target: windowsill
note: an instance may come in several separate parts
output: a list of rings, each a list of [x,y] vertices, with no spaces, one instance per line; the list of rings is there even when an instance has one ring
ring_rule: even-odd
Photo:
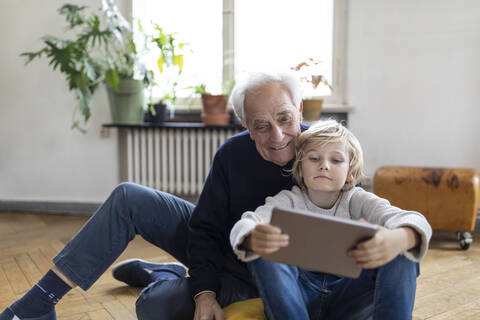
[[[331,113],[350,113],[354,111],[354,107],[350,105],[344,104],[325,104],[322,109],[322,112]]]
[[[323,112],[334,113],[350,113],[354,111],[354,107],[350,105],[344,104],[324,104],[322,110]],[[176,105],[175,108],[176,111],[191,113],[201,112],[203,107],[199,104],[189,105],[184,105],[186,104],[182,105]]]
[[[185,97],[187,98],[178,98],[173,109],[182,113],[186,112],[187,113],[192,113],[201,112],[202,108],[201,99],[198,97],[189,97],[191,98]],[[350,105],[346,104],[336,103],[324,103],[322,111],[332,113],[349,113],[354,111],[354,107]],[[312,97],[312,99],[319,98],[324,99],[328,97],[322,97]]]
[[[151,123],[129,124],[114,124],[110,123],[101,125],[106,128],[117,128],[140,129],[163,128],[169,128],[192,129],[207,129],[211,128],[222,129],[226,130],[229,129],[243,129],[241,125],[236,124],[232,123],[227,125],[207,125],[202,122],[180,122],[167,121],[159,123]]]
[[[354,109],[352,106],[339,104],[325,104],[322,108],[319,121],[320,120],[334,119],[342,123],[346,126],[348,126],[349,115]],[[303,121],[304,124],[311,125],[319,120],[307,120],[305,118]]]
[[[152,123],[130,124],[103,124],[103,127],[132,128],[144,128],[142,129],[159,127],[172,128],[213,128],[236,129],[242,129],[241,125],[237,123],[231,123],[225,126],[212,126],[203,124],[200,117],[201,109],[193,109],[188,110],[184,109],[176,109],[176,117],[169,119],[162,123]],[[332,104],[328,104],[322,107],[321,117],[325,119],[332,117],[347,124],[348,124],[348,117],[350,112],[354,111],[354,107],[349,105]],[[309,125],[316,121],[305,121],[302,122]]]

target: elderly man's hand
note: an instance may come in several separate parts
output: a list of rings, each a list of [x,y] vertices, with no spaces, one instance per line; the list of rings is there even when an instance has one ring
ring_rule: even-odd
[[[278,251],[282,247],[288,246],[289,242],[289,238],[287,234],[282,234],[279,228],[269,224],[260,224],[262,225],[257,225],[250,235],[245,239],[245,245],[249,250],[254,252],[260,255],[272,253]]]
[[[194,320],[224,320],[224,316],[223,311],[216,299],[215,293],[211,292],[205,292],[200,294],[195,298],[195,302],[196,306],[195,309]]]

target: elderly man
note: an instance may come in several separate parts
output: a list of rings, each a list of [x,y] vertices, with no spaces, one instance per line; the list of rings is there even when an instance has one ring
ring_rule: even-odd
[[[228,240],[230,229],[246,210],[253,210],[264,202],[266,197],[293,186],[293,180],[288,174],[295,151],[295,141],[301,130],[301,96],[297,80],[288,74],[259,74],[252,74],[248,81],[237,84],[232,95],[234,108],[244,127],[248,130],[231,138],[223,144],[217,152],[202,193],[196,206],[172,195],[129,183],[120,184],[80,231],[53,260],[55,265],[30,291],[0,314],[0,320],[23,319],[56,319],[55,304],[72,288],[78,286],[87,291],[123,251],[136,234],[166,251],[189,268],[190,277],[185,278],[185,269],[180,265],[157,265],[137,260],[124,262],[114,268],[114,277],[131,285],[146,286],[137,302],[137,317],[141,319],[223,319],[222,307],[234,302],[258,296],[258,292],[245,265],[236,259]]]

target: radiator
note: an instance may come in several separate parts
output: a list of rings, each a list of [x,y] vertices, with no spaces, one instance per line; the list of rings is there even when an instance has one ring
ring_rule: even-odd
[[[241,131],[241,128],[210,128],[206,127],[190,128],[181,128],[163,127],[159,128],[137,127],[128,127],[121,130],[120,140],[121,150],[120,173],[121,179],[140,184],[177,195],[195,197],[199,195],[209,171],[215,153],[219,146],[229,137]]]

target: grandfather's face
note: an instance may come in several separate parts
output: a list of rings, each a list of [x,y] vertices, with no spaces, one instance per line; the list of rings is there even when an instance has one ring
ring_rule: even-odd
[[[295,155],[295,143],[296,139],[300,133],[301,113],[301,109],[295,106],[287,90],[281,84],[269,84],[251,92],[247,92],[245,96],[244,107],[246,122],[244,125],[249,130],[251,138],[255,141],[257,151],[265,160],[270,161],[280,166],[286,165]]]

